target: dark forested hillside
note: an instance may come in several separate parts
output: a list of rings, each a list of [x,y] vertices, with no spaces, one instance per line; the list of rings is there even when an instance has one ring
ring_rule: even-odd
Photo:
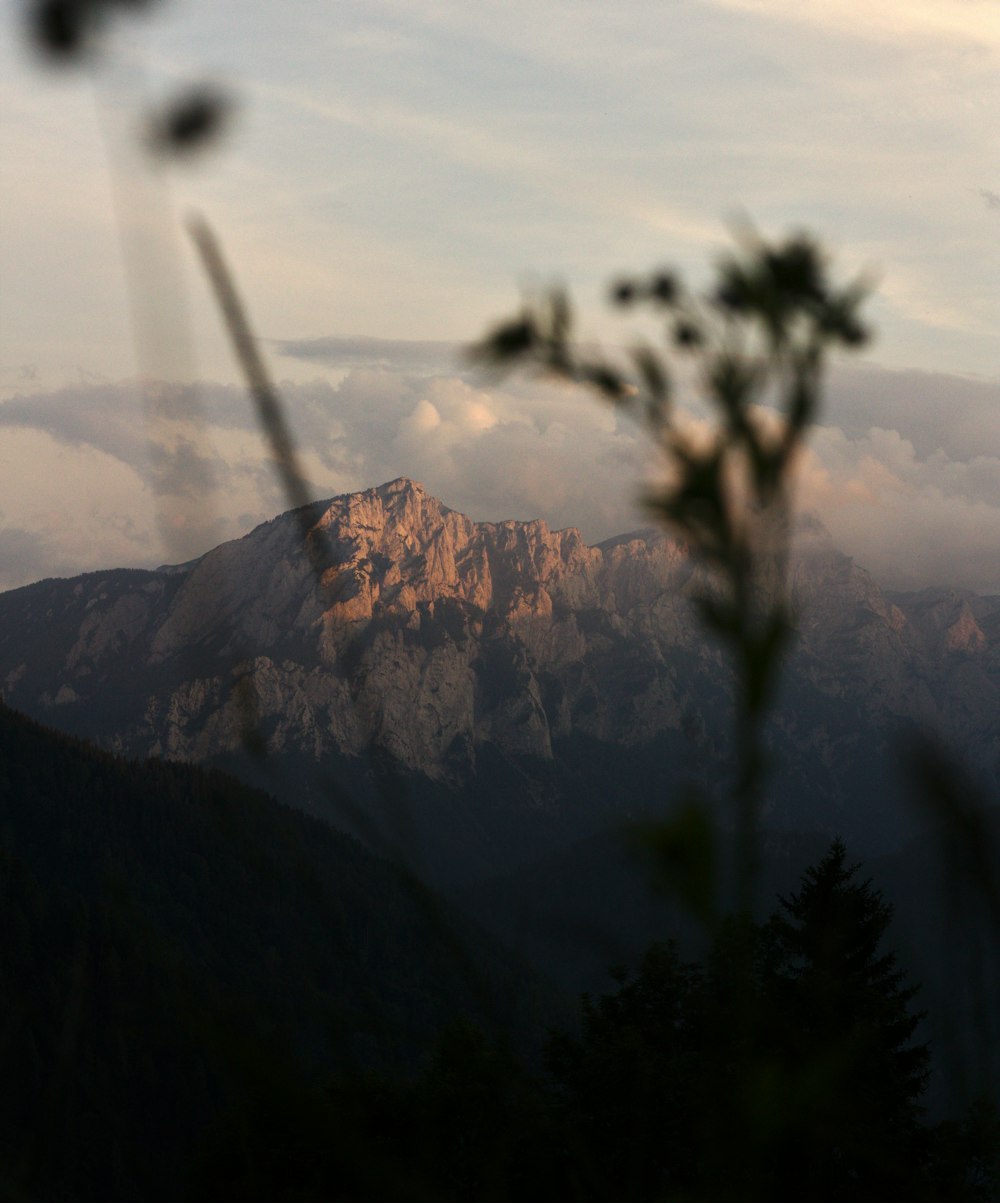
[[[750,1043],[747,1063],[728,1060],[731,1000],[715,1019],[699,992],[666,991],[646,1007],[650,954],[617,995],[584,1004],[582,1035],[551,1035],[546,1047],[547,1077],[524,1054],[549,1020],[566,1030],[570,1013],[456,913],[349,838],[222,775],[161,762],[127,762],[51,732],[0,705],[0,1198],[46,1203],[211,1200],[506,1200],[680,1198],[799,1198],[784,1189],[768,1194],[779,1172],[794,1186],[782,1142],[803,1127],[813,1144],[799,1156],[806,1178],[840,1153],[808,1116],[743,1088],[776,1071],[797,1099],[826,1063],[824,1048],[793,1049],[819,1010],[803,995],[804,1018],[775,1027],[777,1045]],[[908,1199],[985,1201],[995,1181],[995,1110],[969,1111],[960,1123],[926,1124],[914,1110],[900,1139],[913,1156],[891,1165],[879,1151],[894,1119],[875,1110],[865,1121],[865,1167],[841,1166],[841,1177],[859,1174],[852,1198],[882,1199],[883,1176],[908,1183]],[[751,925],[746,946],[717,937],[703,968],[680,966],[684,981],[739,983],[735,1018],[757,1023],[738,964],[770,929]],[[695,1031],[677,1074],[663,1074],[659,1028],[675,1008]],[[824,1104],[838,1124],[849,1122],[866,1090],[845,1080]],[[892,912],[865,883],[852,886],[839,848],[821,866],[832,864],[842,886],[876,902],[879,938]],[[765,1128],[749,1169],[741,1162],[741,1108]],[[924,1053],[919,1043],[901,1097],[907,1107],[923,1093]],[[899,1044],[915,1037],[907,986],[898,998]],[[747,981],[784,991],[769,954]],[[660,1121],[675,1101],[687,1124],[666,1134]],[[848,1043],[852,1064],[865,1069],[868,1054]],[[638,987],[642,1024],[627,1009]],[[716,1103],[728,1098],[734,1115],[720,1118]],[[875,965],[893,968],[892,946]]]
[[[0,1137],[0,1193],[4,1198],[125,1200],[185,1198],[187,1173],[207,1131],[237,1122],[249,1098],[290,1093],[301,1100],[309,1082],[327,1074],[381,1069],[404,1074],[417,1067],[445,1022],[466,1015],[484,1027],[526,1033],[539,997],[529,976],[443,903],[346,836],[219,775],[164,762],[130,763],[59,736],[0,705],[0,1072],[4,1083]]]

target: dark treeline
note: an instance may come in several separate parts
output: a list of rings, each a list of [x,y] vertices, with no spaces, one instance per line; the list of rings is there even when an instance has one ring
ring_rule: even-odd
[[[917,988],[906,981],[885,941],[892,910],[836,844],[764,924],[727,920],[702,964],[684,961],[673,943],[653,944],[635,972],[615,970],[617,989],[597,999],[585,997],[578,1032],[551,1032],[544,1051],[545,1074],[531,1075],[515,1057],[468,1025],[454,1026],[439,1042],[429,1068],[406,1084],[377,1078],[330,1084],[319,1107],[290,1131],[272,1104],[257,1115],[261,1154],[239,1184],[238,1198],[274,1198],[294,1180],[297,1198],[476,1200],[786,1200],[883,1202],[890,1199],[986,1202],[997,1198],[999,1117],[986,1101],[972,1105],[960,1119],[930,1124],[921,1108],[929,1071],[929,1049],[918,1038]],[[207,1190],[222,1189],[247,1133],[230,1130],[222,1133],[205,1168]],[[356,1155],[344,1161],[345,1138]]]
[[[923,1111],[929,1053],[919,1034],[919,996],[895,963],[887,904],[836,844],[766,922],[725,921],[702,962],[685,960],[670,942],[652,946],[634,972],[617,969],[612,993],[585,1001],[575,1026],[530,975],[440,903],[425,913],[405,878],[347,838],[224,777],[164,763],[131,764],[56,734],[0,709],[0,884],[3,912],[0,988],[0,1069],[4,1080],[1,1153],[4,1197],[27,1200],[632,1199],[993,1199],[997,1194],[997,1115],[984,1103],[949,1121],[931,1123]]]
[[[446,1023],[461,1015],[528,1052],[545,1016],[560,1014],[553,994],[456,912],[349,837],[220,775],[162,762],[129,763],[58,735],[0,706],[0,1071],[4,1085],[0,1126],[0,1195],[29,1199],[178,1199],[188,1197],[196,1154],[210,1131],[259,1097],[297,1097],[296,1115],[330,1074],[379,1070],[401,1080],[419,1070],[421,1055]]]

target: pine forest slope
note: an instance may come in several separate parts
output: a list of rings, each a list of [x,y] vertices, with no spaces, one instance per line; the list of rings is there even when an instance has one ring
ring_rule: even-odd
[[[0,1126],[0,1195],[5,1198],[123,1201],[184,1198],[203,1134],[225,1119],[230,1124],[259,1092],[302,1091],[331,1073],[412,1072],[447,1023],[467,1018],[528,1048],[544,1021],[562,1014],[554,993],[459,913],[348,838],[223,776],[176,764],[130,762],[93,750],[0,706],[0,946],[0,1067],[5,1085]]]

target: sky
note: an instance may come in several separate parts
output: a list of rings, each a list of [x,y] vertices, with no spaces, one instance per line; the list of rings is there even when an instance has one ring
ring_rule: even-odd
[[[873,346],[832,371],[825,408],[800,468],[799,504],[818,513],[839,546],[893,589],[945,585],[1000,593],[1000,6],[992,0],[828,0],[820,6],[785,0],[483,0],[475,5],[444,0],[238,0],[168,0],[113,22],[90,70],[54,70],[26,48],[22,2],[0,0],[0,588],[111,566],[149,566],[188,559],[286,508],[183,223],[200,212],[220,236],[289,414],[313,493],[322,498],[410,474],[450,506],[480,519],[541,518],[598,540],[648,522],[634,502],[650,457],[644,433],[582,393],[527,378],[486,379],[472,372],[459,350],[517,307],[523,290],[565,283],[576,300],[584,333],[611,346],[627,344],[635,329],[606,305],[607,288],[620,274],[671,265],[700,287],[741,221],[770,238],[806,228],[823,240],[839,278],[870,277]],[[146,120],[183,87],[208,82],[231,98],[234,116],[220,141],[190,162],[163,165],[147,153]]]

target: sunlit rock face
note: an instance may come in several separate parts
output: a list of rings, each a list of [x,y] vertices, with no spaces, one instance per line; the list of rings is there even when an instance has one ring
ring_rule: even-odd
[[[283,515],[183,566],[150,572],[118,570],[41,583],[0,596],[0,689],[9,705],[132,754],[204,760],[241,748],[250,720],[272,752],[317,761],[332,753],[356,757],[376,750],[404,768],[441,782],[468,782],[486,750],[520,763],[554,762],[568,739],[637,750],[668,734],[688,740],[695,761],[725,758],[732,689],[724,655],[701,631],[688,602],[701,577],[683,545],[657,531],[641,531],[589,547],[576,529],[553,531],[542,521],[476,522],[448,508],[411,480],[403,479]],[[1000,760],[1000,600],[939,591],[890,598],[813,523],[799,539],[790,576],[799,629],[773,734],[802,761],[801,780],[820,765],[831,791],[876,732],[907,724],[932,726],[958,739],[985,764]],[[313,546],[311,556],[302,544],[303,517]]]
[[[403,479],[311,507],[310,526],[318,557],[305,554],[298,514],[284,514],[241,539],[218,547],[182,571],[96,573],[71,581],[50,581],[4,596],[0,682],[9,703],[66,722],[72,709],[88,730],[96,723],[105,739],[128,752],[200,759],[240,745],[247,694],[233,684],[248,677],[256,716],[273,751],[297,749],[320,757],[328,747],[356,754],[375,744],[407,767],[435,776],[463,775],[474,767],[477,748],[486,742],[511,755],[551,758],[553,737],[577,730],[611,741],[632,743],[681,720],[686,688],[670,664],[669,649],[699,643],[684,599],[692,568],[682,547],[650,531],[589,548],[577,530],[551,531],[543,521],[478,523],[444,506],[413,481]],[[123,714],[115,704],[124,689],[134,702]]]

